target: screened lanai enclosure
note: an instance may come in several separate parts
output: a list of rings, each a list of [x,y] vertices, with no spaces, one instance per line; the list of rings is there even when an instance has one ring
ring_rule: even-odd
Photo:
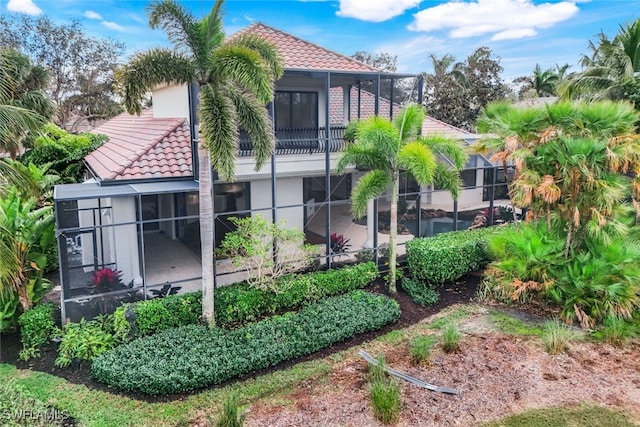
[[[353,73],[297,73],[289,74],[289,80],[279,85],[274,102],[268,107],[272,116],[277,144],[271,162],[260,171],[255,172],[251,141],[242,133],[238,148],[236,182],[214,182],[214,238],[216,247],[234,227],[230,218],[260,216],[271,221],[284,221],[287,227],[295,227],[304,233],[305,242],[317,246],[316,256],[322,268],[330,268],[337,263],[354,262],[357,258],[378,260],[389,239],[389,196],[370,202],[366,217],[355,220],[351,214],[350,197],[352,189],[365,172],[353,168],[340,175],[335,174],[335,165],[344,146],[343,133],[347,122],[375,114],[392,118],[400,108],[390,88],[386,98],[378,96],[384,77],[392,88],[398,75],[365,75]],[[93,180],[83,183],[57,186],[54,194],[59,248],[63,320],[74,321],[112,312],[122,303],[199,290],[201,285],[200,238],[198,182],[191,179],[176,180],[148,180],[106,183]],[[404,253],[404,243],[409,239],[489,224],[505,219],[508,204],[504,172],[481,155],[472,155],[461,177],[465,188],[457,202],[446,192],[432,186],[420,187],[408,173],[402,174],[399,207],[399,253]],[[246,274],[228,260],[216,258],[214,275],[216,287],[242,281]],[[478,137],[429,118],[429,126],[422,131],[439,133],[471,143]],[[332,236],[345,239],[344,251],[332,251]],[[311,87],[306,80],[317,79]],[[371,92],[364,89],[368,81]]]

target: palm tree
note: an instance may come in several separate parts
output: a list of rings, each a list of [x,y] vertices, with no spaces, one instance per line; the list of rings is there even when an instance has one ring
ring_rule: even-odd
[[[599,34],[596,42],[589,41],[589,49],[592,55],[583,55],[581,63],[585,70],[573,77],[562,90],[562,97],[566,99],[607,99],[612,100],[629,99],[630,95],[626,89],[632,83],[637,83],[640,70],[640,18],[633,23],[626,26],[621,26],[618,33],[612,40],[603,33]]]
[[[274,81],[280,77],[283,71],[282,61],[275,47],[260,37],[245,34],[226,40],[222,27],[222,8],[225,0],[217,0],[208,16],[198,22],[184,7],[172,0],[163,0],[149,5],[149,27],[163,29],[174,46],[174,50],[156,48],[135,55],[130,62],[119,70],[118,78],[123,90],[125,107],[131,113],[141,113],[145,93],[162,84],[182,84],[194,82],[199,86],[199,143],[198,147],[200,226],[202,253],[203,318],[211,325],[215,324],[214,312],[213,259],[213,209],[211,168],[215,168],[224,180],[234,181],[239,125],[247,132],[253,143],[257,170],[261,168],[273,152],[274,144],[270,120],[264,105],[273,99]]]
[[[369,201],[381,195],[391,186],[389,261],[390,265],[389,288],[391,293],[396,293],[396,251],[397,229],[397,210],[399,190],[399,178],[401,170],[408,170],[420,185],[427,185],[433,183],[450,192],[456,200],[462,185],[457,171],[464,167],[468,158],[462,142],[435,136],[421,137],[419,134],[425,114],[423,107],[411,103],[401,111],[394,122],[380,117],[374,117],[355,124],[355,142],[346,146],[336,168],[338,174],[343,173],[347,166],[357,166],[370,170],[358,181],[351,194],[352,212],[356,218],[361,218],[365,212]],[[453,169],[441,162],[437,162],[437,155],[443,155],[452,161]]]
[[[535,91],[537,97],[552,96],[556,95],[556,89],[557,83],[560,77],[553,69],[542,70],[539,64],[537,63],[532,75],[520,77],[514,80],[514,83],[524,83],[519,92],[521,97],[527,92],[531,90]]]
[[[15,160],[20,145],[25,144],[42,125],[53,117],[55,110],[54,104],[43,92],[49,81],[49,74],[44,68],[32,65],[27,57],[14,50],[6,49],[0,51],[0,74],[2,82],[0,86],[0,149],[9,153],[11,158]]]

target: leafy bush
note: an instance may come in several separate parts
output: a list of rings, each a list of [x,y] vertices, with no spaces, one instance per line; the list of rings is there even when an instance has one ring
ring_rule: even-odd
[[[59,367],[67,367],[73,362],[90,361],[104,352],[112,348],[117,343],[113,335],[106,330],[101,322],[97,320],[87,321],[83,319],[78,323],[66,323],[63,328],[57,332],[61,340],[55,365]]]
[[[430,306],[436,304],[440,297],[438,292],[430,286],[413,278],[405,278],[402,279],[401,286],[407,292],[414,302],[422,306]]]
[[[489,237],[495,234],[501,227],[491,227],[472,230],[466,230],[443,233],[427,238],[415,238],[407,242],[406,246],[408,267],[413,277],[419,280],[439,284],[458,279],[468,272],[477,270],[487,264],[491,259],[487,245]]]
[[[281,292],[265,291],[251,287],[246,283],[235,284],[218,288],[215,295],[215,313],[217,325],[227,327],[241,325],[279,311],[286,310],[314,302],[326,297],[336,295],[364,287],[379,276],[378,270],[373,262],[328,271],[288,276],[279,279]],[[119,307],[114,314],[116,326],[116,335],[120,337],[149,335],[169,328],[198,323],[201,313],[201,291],[155,299]]]
[[[23,347],[20,353],[20,358],[26,360],[32,357],[38,357],[40,354],[40,347],[49,341],[54,335],[56,331],[55,316],[56,308],[53,303],[47,303],[38,305],[20,315],[18,321],[20,326],[21,340]]]
[[[210,329],[202,325],[189,325],[164,331],[149,337],[140,338],[104,353],[93,361],[91,373],[95,380],[124,391],[156,395],[183,392],[219,383],[237,376],[278,364],[283,361],[309,354],[358,334],[375,330],[398,319],[400,312],[398,304],[389,298],[360,291],[355,291],[348,294],[330,298],[304,308],[299,312],[277,316],[233,330]]]
[[[35,140],[34,147],[26,152],[21,158],[21,162],[25,164],[33,163],[37,166],[41,166],[45,164],[51,164],[50,172],[54,172],[61,177],[64,182],[77,182],[82,178],[83,164],[83,160],[85,156],[100,146],[106,138],[104,135],[97,135],[89,133],[77,135],[68,133],[53,124],[48,124],[45,128],[42,135]]]

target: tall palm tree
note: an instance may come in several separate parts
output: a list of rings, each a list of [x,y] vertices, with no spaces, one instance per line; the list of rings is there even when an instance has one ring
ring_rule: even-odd
[[[119,70],[118,78],[123,90],[125,107],[131,113],[141,113],[144,94],[162,84],[181,84],[195,82],[199,87],[199,143],[198,148],[200,220],[202,259],[203,317],[211,326],[215,323],[213,285],[213,209],[211,168],[215,169],[223,179],[233,182],[238,141],[238,129],[241,125],[253,142],[257,170],[261,168],[273,152],[274,141],[265,104],[273,99],[274,82],[283,74],[282,61],[275,47],[263,39],[252,35],[241,35],[226,40],[222,27],[223,0],[217,0],[207,17],[197,21],[184,7],[172,0],[162,0],[149,5],[149,23],[151,28],[164,30],[175,49],[152,49],[135,55],[130,62]]]
[[[556,86],[560,76],[552,69],[542,70],[539,64],[536,64],[533,73],[533,75],[520,77],[514,80],[514,83],[524,83],[519,92],[521,96],[525,93],[531,90],[535,91],[536,97],[553,96],[556,94]]]
[[[408,170],[420,185],[427,185],[433,183],[450,192],[456,200],[461,190],[461,184],[458,171],[464,167],[468,158],[462,142],[435,136],[425,137],[418,136],[425,116],[424,108],[415,104],[410,104],[401,111],[394,122],[380,117],[374,117],[355,124],[355,142],[346,146],[338,162],[336,169],[338,174],[343,173],[347,166],[358,166],[369,170],[358,182],[353,189],[351,197],[352,211],[356,218],[361,218],[365,212],[369,201],[381,195],[391,186],[389,261],[390,265],[389,288],[391,293],[396,293],[396,262],[397,212],[399,189],[399,178],[401,170]],[[444,155],[453,162],[454,169],[437,160],[437,155]]]
[[[0,75],[2,82],[0,86],[0,124],[0,149],[9,153],[12,159],[16,158],[19,147],[29,141],[37,130],[47,121],[53,117],[55,110],[54,104],[43,92],[49,82],[49,74],[44,68],[32,65],[27,57],[17,51],[9,49],[0,50]]]
[[[566,99],[608,99],[613,100],[628,99],[629,95],[625,89],[630,83],[637,82],[640,74],[640,18],[633,23],[626,26],[621,26],[617,35],[612,39],[603,33],[599,34],[596,42],[589,41],[589,49],[592,55],[583,55],[582,64],[584,71],[574,76],[562,89],[562,97]]]

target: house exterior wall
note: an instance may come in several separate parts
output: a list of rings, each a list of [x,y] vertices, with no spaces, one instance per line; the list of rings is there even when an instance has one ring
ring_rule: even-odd
[[[303,201],[303,177],[276,178],[276,206],[302,205]],[[251,210],[265,209],[252,213],[253,217],[259,215],[266,219],[271,220],[271,206],[272,202],[271,189],[271,179],[259,179],[251,181]],[[300,230],[304,230],[304,213],[303,206],[288,208],[277,208],[276,215],[277,220],[284,220],[288,228],[296,228]]]
[[[117,269],[122,272],[122,279],[123,283],[128,284],[133,280],[135,285],[141,285],[142,281],[138,248],[139,248],[137,227],[135,223],[137,217],[136,212],[136,199],[133,197],[118,197],[111,200],[113,208],[113,223],[117,224],[134,222],[134,224],[118,225],[113,227],[115,258]]]
[[[176,85],[174,86],[167,86],[155,89],[152,94],[153,110],[153,118],[186,118],[188,121],[189,115],[189,102],[188,89],[187,85]]]

